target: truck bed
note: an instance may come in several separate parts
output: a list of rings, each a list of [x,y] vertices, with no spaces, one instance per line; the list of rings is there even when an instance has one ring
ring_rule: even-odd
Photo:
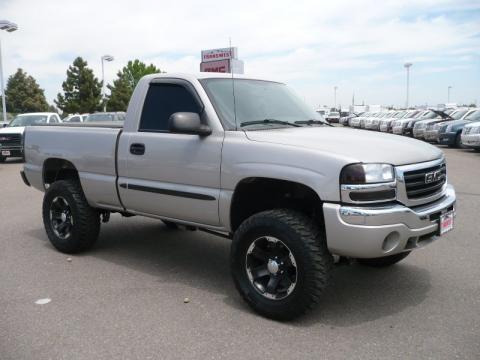
[[[116,153],[117,139],[122,131],[123,123],[95,123],[63,124],[27,127],[24,137],[25,157],[25,173],[32,186],[40,190],[44,191],[43,173],[44,163],[47,158],[57,158],[66,160],[73,164],[78,171],[83,190],[91,206],[100,206],[115,209],[121,209],[116,188]]]

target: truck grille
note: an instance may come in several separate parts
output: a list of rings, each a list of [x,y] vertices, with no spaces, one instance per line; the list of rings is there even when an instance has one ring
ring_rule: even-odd
[[[21,134],[0,134],[0,145],[3,147],[20,147],[21,145]]]
[[[430,196],[442,191],[443,186],[446,182],[446,165],[444,163],[439,165],[423,169],[406,172],[404,174],[404,178],[407,196],[410,199],[417,199]]]

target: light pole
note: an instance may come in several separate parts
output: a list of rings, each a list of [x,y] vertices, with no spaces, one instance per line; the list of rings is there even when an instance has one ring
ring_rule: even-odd
[[[338,87],[336,86],[334,86],[334,109],[336,109],[336,96]]]
[[[101,57],[102,71],[102,99],[104,103],[103,109],[104,113],[106,111],[105,92],[105,88],[104,69],[104,61],[106,61],[110,62],[114,60],[114,57],[110,55],[104,55]]]
[[[447,103],[450,103],[450,92],[452,88],[452,86],[448,86],[448,92]]]
[[[1,41],[0,43],[0,80],[2,96],[3,121],[7,121],[6,108],[6,100],[4,84],[3,65],[2,58],[1,45]],[[16,31],[18,28],[17,24],[11,22],[6,20],[0,20],[0,30],[7,30],[5,31],[11,32]]]
[[[410,63],[405,63],[404,66],[406,69],[407,78],[406,89],[406,109],[408,109],[409,105],[409,71],[410,67],[414,64]]]

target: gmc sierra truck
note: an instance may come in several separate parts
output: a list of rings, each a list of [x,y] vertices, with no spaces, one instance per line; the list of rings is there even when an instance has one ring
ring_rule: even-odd
[[[431,145],[409,138],[330,126],[281,83],[241,76],[205,73],[197,75],[175,74],[154,74],[142,78],[132,95],[124,124],[88,124],[28,127],[25,134],[25,164],[21,175],[25,183],[45,192],[42,211],[46,233],[53,246],[61,252],[74,253],[92,248],[99,234],[101,221],[108,221],[110,214],[137,215],[160,219],[170,226],[179,225],[208,232],[231,239],[231,273],[237,289],[246,302],[257,312],[272,319],[287,320],[303,314],[318,301],[327,283],[334,260],[345,258],[367,265],[381,267],[398,263],[412,251],[423,247],[453,228],[456,196],[453,187],[447,183],[445,158],[441,151]]]

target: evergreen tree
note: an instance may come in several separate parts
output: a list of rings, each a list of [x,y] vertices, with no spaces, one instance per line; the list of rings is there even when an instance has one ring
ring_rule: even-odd
[[[7,100],[6,104],[8,112],[17,114],[19,113],[48,111],[48,104],[45,97],[43,88],[41,89],[35,79],[19,68],[15,74],[9,77],[5,91]]]
[[[136,59],[136,60],[128,62],[126,66],[122,68],[122,70],[117,73],[117,78],[112,85],[107,86],[111,93],[108,99],[107,108],[110,111],[126,111],[129,101],[135,87],[141,78],[146,75],[156,73],[161,73],[162,71],[152,64],[148,65]]]
[[[98,110],[101,110],[102,99],[101,92],[101,87],[102,85],[94,75],[93,70],[87,67],[88,63],[80,57],[77,57],[67,71],[67,79],[63,82],[62,87],[64,94],[58,94],[55,103],[64,113],[92,113]]]

